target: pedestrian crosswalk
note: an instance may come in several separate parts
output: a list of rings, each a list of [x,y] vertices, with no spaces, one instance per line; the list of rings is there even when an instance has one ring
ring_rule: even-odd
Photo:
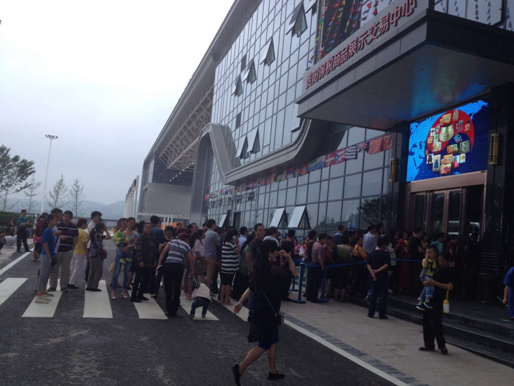
[[[102,290],[99,292],[85,291],[85,301],[83,317],[86,318],[113,318],[112,310],[105,280],[100,280],[98,288]]]
[[[165,307],[160,305],[154,298],[138,303],[130,303],[130,300],[119,297],[114,301],[110,299],[110,288],[107,288],[106,281],[102,279],[99,283],[100,292],[86,291],[83,292],[83,313],[82,317],[88,319],[112,319],[119,314],[117,310],[113,316],[113,307],[115,302],[128,303],[135,308],[139,319],[154,320],[167,320],[168,318],[165,313]],[[36,297],[31,290],[32,300],[22,315],[23,318],[51,318],[55,317],[60,302],[65,295],[61,291],[60,280],[57,288],[48,304],[35,303]],[[5,307],[5,303],[9,301],[19,301],[14,294],[19,290],[25,286],[32,286],[27,278],[14,278],[10,277],[0,283],[0,306]],[[202,307],[197,309],[193,320],[198,321],[219,321],[222,314],[222,312],[218,306],[213,313],[213,303],[218,300],[213,297],[205,318],[202,318]],[[189,316],[193,300],[187,299],[184,293],[182,293],[180,306]],[[248,310],[244,307],[238,315],[242,320],[246,321],[248,316]],[[229,305],[222,305],[228,310],[233,314],[233,306]],[[82,291],[70,292],[70,294],[78,294]],[[60,312],[64,309],[65,305],[60,306]],[[3,311],[0,307],[0,317]]]
[[[22,316],[23,317],[35,317],[50,318],[54,316],[60,299],[63,293],[60,290],[60,279],[58,284],[57,291],[53,292],[53,296],[48,304],[44,304],[36,303],[36,295],[30,305]]]

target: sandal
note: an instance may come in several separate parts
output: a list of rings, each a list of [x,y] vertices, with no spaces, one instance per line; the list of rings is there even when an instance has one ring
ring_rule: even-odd
[[[112,300],[116,300],[116,295],[114,291],[112,291],[111,294],[111,298]]]
[[[122,297],[125,299],[129,298],[128,297],[128,295],[127,291],[123,291],[122,293]]]

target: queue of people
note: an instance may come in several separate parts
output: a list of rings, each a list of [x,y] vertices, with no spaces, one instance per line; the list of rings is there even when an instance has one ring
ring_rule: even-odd
[[[436,344],[443,355],[448,353],[442,329],[443,304],[456,282],[455,260],[460,251],[457,237],[443,234],[427,237],[422,229],[386,233],[383,224],[370,225],[366,231],[346,231],[341,225],[333,236],[311,230],[302,241],[297,239],[295,230],[290,229],[283,238],[276,227],[265,228],[263,224],[255,224],[251,230],[244,226],[239,229],[218,227],[214,219],[208,219],[200,229],[194,224],[176,229],[170,226],[163,229],[159,218],[153,215],[149,222],[120,218],[112,238],[116,248],[110,284],[110,297],[114,302],[121,287],[121,298],[137,303],[148,301],[147,294],[156,299],[163,282],[167,317],[177,316],[182,290],[191,302],[190,318],[196,318],[196,309],[201,308],[201,317],[206,317],[212,298],[217,296],[220,303],[233,306],[237,314],[245,303],[248,307],[250,325],[249,342],[257,342],[244,359],[232,368],[235,382],[238,386],[247,368],[266,351],[269,359],[268,381],[285,378],[276,368],[276,348],[279,341],[280,309],[282,301],[290,301],[289,291],[293,278],[297,277],[297,267],[303,264],[308,267],[304,297],[312,303],[323,303],[320,293],[343,303],[348,293],[362,297],[368,304],[368,317],[373,318],[377,310],[379,319],[387,319],[387,299],[390,292],[417,289],[421,292],[416,307],[423,315],[423,345],[420,351],[435,351]],[[47,304],[51,301],[59,279],[62,292],[78,289],[77,279],[85,274],[87,291],[100,292],[99,281],[103,274],[103,261],[107,256],[104,243],[112,237],[99,212],[92,212],[90,221],[80,218],[76,225],[72,222],[73,213],[55,208],[48,214],[41,215],[35,228],[36,244],[34,249],[41,264],[37,282],[37,303]],[[507,274],[504,303],[513,303],[514,269]],[[234,306],[230,298],[240,299]],[[218,275],[222,284],[218,289]]]

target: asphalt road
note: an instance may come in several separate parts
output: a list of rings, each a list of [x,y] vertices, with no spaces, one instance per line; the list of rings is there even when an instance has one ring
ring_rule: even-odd
[[[248,324],[215,301],[208,309],[220,320],[216,322],[190,320],[186,312],[180,307],[178,317],[165,320],[141,320],[133,304],[120,296],[111,303],[113,319],[84,318],[85,296],[83,279],[78,284],[82,289],[62,294],[53,317],[22,317],[34,298],[35,278],[39,265],[28,256],[0,277],[3,282],[8,278],[28,278],[0,307],[0,385],[52,385],[123,386],[132,385],[183,385],[222,386],[234,384],[230,367],[235,363],[240,362],[252,345],[247,342]],[[366,370],[287,326],[281,326],[278,350],[278,369],[287,375],[285,380],[274,383],[280,385],[390,385],[391,383]],[[247,370],[242,379],[242,385],[267,385],[267,360],[264,356]],[[106,241],[108,256],[105,267],[113,261],[114,248],[110,241]],[[164,311],[164,290],[157,300]],[[103,278],[109,283],[111,274],[105,268]],[[11,261],[21,255],[14,254]]]

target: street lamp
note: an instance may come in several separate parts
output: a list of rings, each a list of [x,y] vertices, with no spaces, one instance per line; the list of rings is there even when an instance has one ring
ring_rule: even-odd
[[[46,134],[45,137],[49,139],[50,139],[50,143],[46,168],[45,181],[44,179],[43,196],[41,209],[41,213],[45,212],[44,211],[45,202],[46,198],[46,192],[48,175],[50,159],[52,144],[53,140],[58,138],[58,136],[50,134]]]

